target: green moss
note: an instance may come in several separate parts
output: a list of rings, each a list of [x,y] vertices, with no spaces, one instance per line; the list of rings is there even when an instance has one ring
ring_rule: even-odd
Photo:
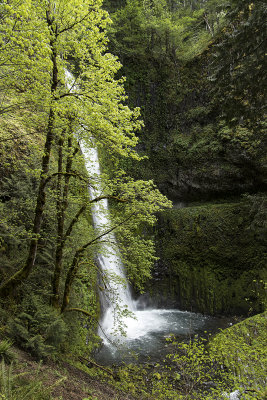
[[[157,232],[156,231],[158,252],[161,261],[155,272],[159,278],[150,289],[154,297],[157,292],[162,294],[176,306],[214,314],[246,314],[250,312],[261,312],[264,308],[264,281],[266,277],[265,267],[266,261],[265,240],[259,237],[251,227],[250,204],[246,201],[238,203],[224,204],[214,204],[169,210],[161,214]]]
[[[244,399],[266,399],[266,381],[267,369],[266,371],[267,341],[266,331],[267,325],[267,314],[266,312],[245,320],[229,328],[224,330],[214,338],[209,344],[210,352],[216,356],[217,361],[223,363],[232,374],[240,388],[246,391]]]

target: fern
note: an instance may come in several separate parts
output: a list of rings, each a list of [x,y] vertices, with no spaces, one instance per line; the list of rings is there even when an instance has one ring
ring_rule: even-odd
[[[2,340],[0,343],[0,359],[6,362],[7,363],[9,363],[14,360],[15,357],[14,354],[11,349],[12,343],[11,341],[7,339],[8,340]]]
[[[25,311],[20,313],[17,317],[9,322],[8,327],[10,336],[22,347],[26,349],[39,359],[45,358],[56,353],[59,349],[62,342],[65,340],[67,332],[66,324],[58,313],[53,309],[42,302],[41,298],[35,295],[30,295],[24,299],[22,306]]]
[[[57,382],[53,386],[45,388],[44,387],[39,377],[40,373],[40,365],[37,369],[34,375],[33,379],[25,379],[28,374],[24,373],[14,374],[12,363],[8,368],[2,360],[0,371],[0,399],[3,400],[52,400],[51,391],[53,387],[59,383],[61,383],[62,379]]]

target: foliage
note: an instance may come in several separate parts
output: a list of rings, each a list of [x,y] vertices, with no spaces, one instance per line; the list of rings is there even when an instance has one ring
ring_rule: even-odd
[[[36,107],[37,102],[46,98],[46,80],[49,79],[49,71],[43,66],[49,56],[49,50],[45,36],[47,31],[43,22],[40,18],[36,24],[36,17],[41,10],[42,3],[27,1],[3,1],[0,6],[1,24],[0,46],[1,52],[0,61],[1,65],[0,84],[0,113],[4,114],[17,109],[32,107]]]
[[[120,237],[128,240],[121,252],[129,266],[129,276],[136,281],[136,286],[141,289],[154,260],[154,245],[150,239],[137,240],[146,225],[155,223],[154,213],[164,206],[169,208],[170,204],[151,182],[135,181],[119,171],[119,178],[111,172],[101,178],[104,194],[98,199],[88,199],[88,183],[92,188],[99,184],[99,178],[84,169],[84,162],[77,139],[83,148],[94,147],[104,151],[116,168],[116,158],[123,157],[141,160],[135,148],[138,140],[134,133],[142,126],[138,109],[131,110],[126,104],[126,97],[122,79],[116,79],[120,64],[116,58],[107,52],[106,28],[110,21],[107,14],[101,7],[101,1],[49,1],[45,3],[39,0],[22,3],[11,0],[1,3],[3,30],[1,30],[2,62],[0,69],[3,76],[9,73],[9,80],[2,80],[0,89],[8,95],[1,97],[1,111],[4,116],[1,132],[3,139],[2,152],[5,162],[2,172],[1,234],[6,245],[2,247],[5,268],[2,276],[1,297],[8,297],[6,303],[9,307],[16,287],[27,280],[13,298],[17,304],[15,317],[11,317],[8,324],[11,337],[41,359],[60,350],[71,348],[79,354],[86,346],[81,342],[89,341],[90,352],[98,341],[95,334],[99,312],[96,298],[97,270],[92,261],[96,250],[104,251],[100,239],[107,236],[108,231],[117,229]],[[111,226],[104,226],[99,233],[92,229],[91,210],[93,202],[99,202],[103,196],[125,201],[125,207],[117,207],[112,218]],[[75,309],[87,312],[93,318],[60,316],[57,309],[67,314],[69,304]],[[18,141],[14,149],[8,144],[17,136]],[[20,152],[23,162],[16,162],[15,152]],[[66,341],[67,330],[66,322],[73,331]],[[18,87],[16,79],[25,82],[25,86]],[[131,260],[127,256],[126,246],[131,254]],[[12,129],[8,126],[12,119]],[[66,72],[67,67],[73,74]],[[17,68],[18,64],[26,67]]]
[[[28,165],[24,160],[16,161],[12,160],[11,167],[3,173],[1,181],[0,193],[0,222],[1,244],[0,250],[2,266],[1,273],[1,278],[4,280],[10,272],[17,268],[17,265],[21,263],[25,256],[27,251],[28,239],[29,241],[33,206],[33,200],[36,192],[35,187],[36,182],[32,174],[32,166],[29,159]],[[9,147],[3,154],[3,163],[9,155],[12,157],[13,152]],[[36,151],[31,153],[38,157]]]
[[[266,312],[245,320],[223,331],[214,338],[209,345],[212,353],[215,354],[218,361],[223,363],[231,373],[236,386],[238,386],[243,399],[265,398],[266,394],[266,343],[266,329],[267,325]]]
[[[55,124],[61,124],[64,131],[64,124],[68,123],[70,114],[76,115],[76,122],[82,121],[90,132],[93,128],[95,138],[105,143],[109,142],[109,147],[114,149],[114,135],[118,140],[115,146],[117,152],[125,155],[129,153],[136,154],[129,149],[136,143],[133,131],[141,125],[136,119],[139,111],[132,111],[121,103],[124,98],[122,85],[113,78],[119,66],[114,57],[103,54],[105,47],[105,34],[98,30],[104,30],[108,20],[105,12],[100,10],[100,1],[94,6],[90,1],[77,9],[72,17],[71,8],[77,6],[68,2],[64,6],[62,2],[55,8],[50,1],[44,9],[40,1],[35,5],[28,3],[24,6],[31,18],[25,18],[25,23],[29,32],[32,26],[39,29],[39,24],[44,25],[42,32],[44,40],[40,41],[48,52],[42,52],[42,48],[36,48],[36,58],[39,54],[44,64],[49,66],[41,77],[47,80],[41,98],[35,97],[37,104],[48,111],[45,124],[46,141],[44,147],[45,153],[43,157],[34,220],[28,256],[25,265],[15,275],[11,277],[1,290],[7,292],[24,278],[28,276],[33,267],[37,249],[37,238],[39,234],[44,211],[46,187],[53,141],[60,132],[55,128]],[[83,55],[79,60],[79,68],[80,76],[76,79],[81,93],[73,94],[67,86],[68,79],[65,75],[66,61],[71,52],[72,57]],[[12,25],[16,23],[19,17],[13,12],[9,18],[4,19],[5,29],[2,34],[2,42],[12,40]],[[101,108],[98,98],[103,88],[99,87],[106,82],[106,92],[109,85],[113,99],[101,97]],[[97,94],[92,92],[94,78],[97,80]],[[94,113],[102,117],[89,120],[86,116],[91,118]],[[108,121],[105,117],[113,108]],[[86,88],[86,75],[90,82]],[[71,129],[78,129],[74,122]],[[66,58],[58,57],[63,52]],[[65,81],[65,85],[60,85],[60,80]],[[94,21],[95,30],[92,29],[92,21]],[[30,41],[31,37],[26,36],[25,40]],[[69,30],[73,33],[70,41]],[[88,71],[88,62],[92,66]],[[93,66],[93,59],[98,64]],[[92,103],[94,95],[98,96]],[[33,82],[38,79],[33,76]],[[79,51],[76,47],[79,42]],[[33,14],[30,9],[34,8]],[[79,109],[81,114],[77,115]],[[79,25],[79,32],[76,31]],[[86,28],[90,26],[90,31]],[[83,102],[79,101],[83,98]]]
[[[35,371],[33,379],[29,379],[26,373],[14,373],[12,363],[10,366],[6,366],[4,362],[2,361],[0,369],[0,398],[4,400],[19,400],[23,399],[32,400],[52,400],[51,392],[52,388],[44,385],[41,379],[39,368]]]
[[[267,220],[266,216],[267,212],[267,202],[266,195],[262,193],[259,193],[255,195],[247,195],[246,197],[248,200],[250,204],[250,215],[252,219],[251,225],[250,225],[249,229],[256,234],[259,239],[264,241],[265,236],[266,238],[267,229],[266,220]]]
[[[99,344],[95,333],[100,312],[97,297],[97,268],[93,262],[95,251],[106,252],[101,239],[108,240],[108,230],[115,230],[128,276],[138,291],[142,291],[156,257],[150,228],[156,223],[155,213],[170,204],[151,181],[152,176],[172,198],[214,196],[263,189],[266,157],[263,112],[263,30],[266,8],[262,1],[256,2],[233,0],[230,5],[215,0],[151,1],[144,0],[105,2],[113,13],[113,26],[100,0],[32,0],[3,0],[0,5],[0,98],[1,130],[0,235],[2,296],[7,295],[8,312],[3,316],[12,338],[40,358],[56,354],[60,351],[81,353],[90,352]],[[197,307],[215,312],[229,310],[236,302],[238,311],[252,307],[252,312],[263,308],[262,292],[264,288],[262,272],[265,225],[260,221],[265,214],[265,197],[260,195],[252,195],[243,210],[230,206],[221,213],[214,207],[200,215],[193,210],[182,211],[183,217],[168,218],[168,232],[162,246],[168,259],[175,259],[171,273],[179,275],[179,288],[188,302],[196,297]],[[211,386],[206,391],[204,376],[211,380],[210,369],[213,365],[203,344],[192,342],[188,345],[175,344],[176,348],[169,360],[173,368],[183,368],[185,374],[167,374],[167,369],[152,373],[150,395],[159,398],[211,395]],[[97,232],[92,229],[91,213],[92,203],[101,199],[89,199],[87,191],[88,183],[93,187],[99,185],[99,178],[86,171],[77,143],[77,138],[86,148],[95,147],[108,159],[101,174],[102,196],[119,201],[112,206],[110,226],[103,227]],[[148,373],[145,369],[141,374],[139,389],[125,376],[128,389],[146,396],[146,377]],[[119,59],[107,52],[107,29],[110,37],[110,48],[126,65],[121,73]],[[138,108],[131,108],[127,105],[140,106],[146,124],[144,128]],[[139,178],[135,180],[126,175],[125,170]],[[14,288],[28,279],[15,294]],[[128,79],[124,91],[124,72]],[[7,342],[2,351],[8,355]],[[251,80],[251,71],[255,71],[255,79]],[[228,286],[238,278],[240,283]]]
[[[14,360],[14,354],[11,349],[12,343],[9,339],[4,339],[0,341],[0,357],[1,361],[3,361],[7,364]]]
[[[197,398],[202,399],[214,399],[219,398],[223,390],[229,391],[231,387],[231,377],[223,370],[215,357],[213,358],[206,349],[206,339],[196,338],[187,343],[181,343],[170,340],[174,349],[174,354],[169,354],[168,357],[174,366],[176,373],[175,378],[179,387],[182,388],[179,390],[185,391],[184,396],[185,399]]]
[[[63,320],[54,309],[48,306],[35,294],[26,296],[21,306],[21,311],[15,318],[10,320],[8,325],[10,337],[17,342],[19,345],[28,350],[39,359],[55,355],[60,351],[60,345],[65,341],[67,333],[67,327]]]
[[[152,181],[135,180],[129,177],[122,171],[118,171],[110,182],[107,182],[106,189],[114,193],[118,194],[119,198],[125,201],[114,204],[111,208],[111,213],[112,223],[117,225],[115,233],[118,240],[121,255],[129,279],[140,292],[142,290],[146,281],[150,276],[150,269],[155,260],[154,249],[154,242],[148,232],[156,221],[156,214],[160,209],[171,207],[171,202],[162,196]],[[127,221],[121,225],[120,224],[123,219]]]
[[[224,95],[224,100],[219,102],[228,121],[233,124],[243,123],[248,124],[252,129],[257,130],[261,125],[265,111],[264,95],[265,79],[265,42],[264,33],[266,25],[266,3],[263,1],[252,2],[248,0],[233,0],[227,15],[227,24],[223,32],[222,37],[216,48],[215,58],[216,72],[215,77],[218,81],[215,87],[220,98]],[[253,80],[251,77],[251,71],[253,71]]]
[[[65,338],[60,347],[61,351],[64,354],[68,355],[72,354],[86,356],[94,353],[100,345],[101,340],[99,338],[97,334],[98,323],[100,316],[100,307],[98,295],[98,288],[97,284],[98,280],[98,272],[96,266],[92,267],[92,262],[88,263],[85,257],[80,267],[71,295],[70,301],[73,308],[80,308],[88,311],[88,316],[75,311],[64,313],[64,321],[68,329],[68,333]]]
[[[124,7],[118,7],[118,10],[112,16],[115,26],[111,30],[111,39],[113,51],[118,55],[122,61],[132,55],[139,58],[144,59],[150,56],[164,64],[164,56],[173,61],[175,57],[186,60],[191,58],[205,47],[220,25],[221,24],[223,4],[215,1],[203,2],[195,2],[194,6],[188,2],[170,2],[165,0],[145,1],[136,0],[134,1],[127,1]],[[110,9],[109,4],[106,8]]]
[[[122,381],[115,384],[116,386],[139,397],[146,399],[156,398],[161,399],[204,399],[215,400],[229,398],[229,394],[235,390],[239,390],[243,399],[254,399],[265,398],[266,394],[266,333],[266,313],[252,317],[224,330],[209,341],[196,337],[192,338],[187,342],[181,342],[174,337],[167,338],[169,353],[163,362],[156,364],[147,363],[142,366],[137,364],[119,368],[119,375]]]
[[[146,363],[145,365],[132,364],[119,368],[118,374],[121,380],[115,386],[142,399],[185,399],[189,400],[194,399],[205,399],[216,400],[220,398],[224,390],[230,391],[232,383],[232,379],[225,369],[221,369],[221,364],[208,352],[205,340],[196,337],[187,343],[182,343],[172,337],[167,340],[169,353],[164,360],[157,364]]]

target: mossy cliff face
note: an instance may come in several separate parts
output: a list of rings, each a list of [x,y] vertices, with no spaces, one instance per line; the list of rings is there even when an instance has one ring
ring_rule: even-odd
[[[259,235],[252,227],[251,205],[245,201],[240,203],[224,204],[213,204],[175,209],[163,212],[159,217],[158,227],[155,233],[159,259],[154,271],[154,278],[150,284],[149,291],[154,301],[160,306],[170,306],[212,314],[247,314],[251,312],[260,312],[264,307],[263,302],[264,284],[266,261],[266,243],[263,236]]]
[[[263,74],[259,73],[263,67],[260,47],[254,43],[262,43],[261,29],[252,31],[256,38],[247,37],[247,30],[253,20],[256,26],[261,26],[263,22],[260,4],[252,9],[246,2],[229,2],[235,4],[224,4],[218,0],[200,1],[179,1],[104,0],[104,6],[110,12],[113,23],[109,31],[109,50],[119,58],[123,66],[120,73],[126,77],[125,86],[130,106],[139,106],[144,124],[143,129],[137,133],[139,137],[138,151],[142,155],[149,156],[138,163],[121,160],[122,169],[138,179],[153,179],[160,191],[173,201],[199,202],[267,191],[266,166],[266,128],[262,114],[264,107],[264,96],[260,90],[264,85],[256,84],[250,73],[251,65],[258,71],[260,81]],[[240,49],[239,38],[243,43],[243,47],[249,46],[249,62],[240,64]],[[208,29],[203,20],[214,22],[213,32]]]

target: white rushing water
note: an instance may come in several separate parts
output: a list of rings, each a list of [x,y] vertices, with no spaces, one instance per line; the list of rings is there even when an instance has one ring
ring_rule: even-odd
[[[122,310],[126,310],[132,313],[136,310],[135,303],[132,298],[129,286],[126,279],[114,233],[111,232],[103,236],[101,250],[97,255],[97,262],[104,276],[104,286],[107,288],[101,293],[102,299],[103,316],[100,324],[101,326],[99,333],[106,344],[107,338],[112,339],[113,333],[117,328],[117,321]],[[81,147],[86,163],[86,168],[90,176],[94,178],[94,187],[89,187],[90,197],[93,200],[105,195],[102,190],[100,165],[98,158],[98,153],[96,148],[87,149],[81,143]],[[108,202],[107,198],[93,203],[92,211],[94,227],[97,233],[101,235],[110,229],[111,225],[109,213]]]
[[[118,246],[116,245],[116,241],[113,231],[100,238],[101,246],[101,250],[97,255],[97,262],[103,274],[103,283],[106,288],[101,294],[102,300],[103,316],[101,322],[101,327],[99,333],[105,343],[112,339],[113,333],[117,326],[117,322],[122,309],[129,311],[131,314],[135,309],[135,304],[132,299],[119,254]],[[105,195],[102,188],[100,165],[99,161],[97,148],[92,146],[90,149],[82,140],[79,142],[85,161],[85,165],[89,176],[92,183],[89,187],[90,198],[93,200]],[[104,198],[93,203],[92,212],[94,227],[96,232],[96,236],[104,233],[111,228],[108,205],[108,200]],[[67,88],[72,92],[77,90],[74,77],[68,70],[65,70]],[[94,141],[92,137],[92,145]]]

